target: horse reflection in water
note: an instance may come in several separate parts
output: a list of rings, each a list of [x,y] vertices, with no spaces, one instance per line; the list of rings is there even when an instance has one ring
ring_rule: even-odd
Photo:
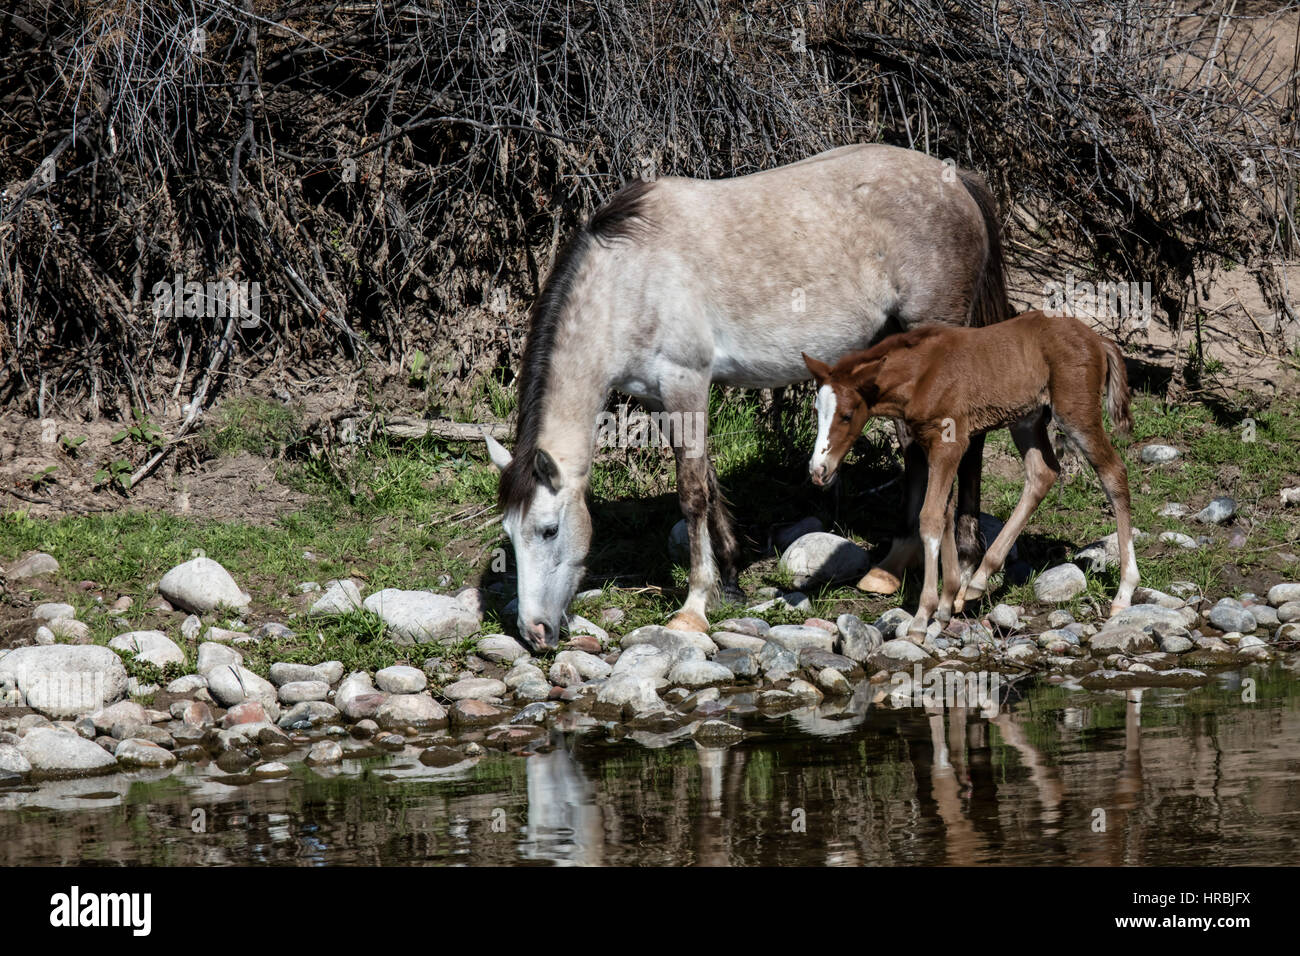
[[[600,865],[603,861],[604,836],[601,811],[596,801],[595,788],[583,773],[571,751],[572,741],[568,735],[553,730],[550,739],[551,751],[530,755],[526,760],[527,804],[527,836],[522,848],[523,858],[571,865]]]

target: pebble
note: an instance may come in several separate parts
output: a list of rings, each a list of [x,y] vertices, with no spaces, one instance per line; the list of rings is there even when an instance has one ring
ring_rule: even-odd
[[[1174,461],[1180,457],[1181,452],[1173,446],[1155,443],[1145,446],[1140,453],[1140,458],[1143,463],[1152,464],[1162,464]]]
[[[1084,591],[1087,583],[1083,571],[1073,564],[1061,564],[1042,572],[1034,581],[1035,598],[1042,603],[1061,603],[1072,599]]]
[[[1232,518],[1236,511],[1236,501],[1230,497],[1222,496],[1214,498],[1205,508],[1194,515],[1194,520],[1206,524],[1221,524]]]
[[[422,670],[408,665],[395,665],[378,670],[375,675],[375,685],[380,690],[395,694],[409,694],[418,693],[426,688],[428,681],[427,677]]]

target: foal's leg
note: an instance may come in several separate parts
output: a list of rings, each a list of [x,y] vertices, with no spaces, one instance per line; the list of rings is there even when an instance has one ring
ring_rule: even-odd
[[[926,492],[920,515],[920,533],[925,555],[924,578],[918,610],[909,628],[908,638],[918,644],[923,641],[930,617],[938,608],[938,565],[942,538],[945,533],[945,526],[952,486],[961,456],[967,443],[963,440],[959,442],[934,441],[929,449],[928,462],[929,469]]]
[[[961,566],[956,524],[956,510],[959,493],[955,487],[951,490],[945,506],[943,530],[940,553],[943,585],[934,619],[946,624],[951,618],[956,600],[970,571]]]
[[[904,482],[906,490],[905,518],[902,533],[893,539],[888,554],[859,581],[858,588],[866,592],[886,595],[896,593],[900,587],[903,573],[917,563],[921,550],[917,529],[918,516],[926,490],[927,470],[925,454],[901,420],[895,422],[904,457]]]
[[[1087,413],[1077,414],[1077,420],[1061,420],[1069,433],[1097,473],[1117,520],[1119,559],[1122,567],[1120,584],[1110,610],[1112,616],[1130,606],[1133,593],[1139,581],[1139,573],[1132,539],[1130,495],[1125,465],[1106,435],[1100,408],[1093,403]]]
[[[1061,468],[1052,448],[1047,429],[1050,412],[1044,408],[1009,426],[1011,436],[1022,456],[1026,472],[1026,479],[1019,502],[997,537],[989,547],[977,571],[965,588],[965,600],[974,601],[982,597],[987,588],[988,578],[1002,568],[1008,554],[1027,522],[1055,482]]]

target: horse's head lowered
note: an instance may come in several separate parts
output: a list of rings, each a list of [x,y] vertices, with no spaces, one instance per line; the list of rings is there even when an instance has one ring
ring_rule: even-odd
[[[871,407],[862,389],[872,377],[875,363],[861,362],[861,352],[846,357],[832,367],[803,353],[803,358],[817,385],[816,405],[818,426],[814,449],[809,464],[810,479],[818,486],[828,486],[836,477],[838,467],[871,416]]]
[[[517,458],[489,436],[485,436],[491,460],[502,473],[503,526],[513,545],[517,573],[518,631],[525,642],[538,651],[557,647],[567,619],[567,609],[580,584],[591,537],[591,524],[582,481],[565,481],[555,459],[540,447]]]

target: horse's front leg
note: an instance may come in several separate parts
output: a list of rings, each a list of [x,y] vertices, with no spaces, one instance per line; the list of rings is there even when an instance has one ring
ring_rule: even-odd
[[[922,643],[931,617],[939,606],[938,580],[940,551],[945,535],[952,535],[949,509],[953,483],[961,456],[966,446],[965,440],[958,442],[933,441],[928,450],[928,478],[925,498],[920,512],[920,532],[924,555],[924,577],[918,610],[908,630],[908,638],[915,643]],[[955,560],[955,543],[950,557]]]

